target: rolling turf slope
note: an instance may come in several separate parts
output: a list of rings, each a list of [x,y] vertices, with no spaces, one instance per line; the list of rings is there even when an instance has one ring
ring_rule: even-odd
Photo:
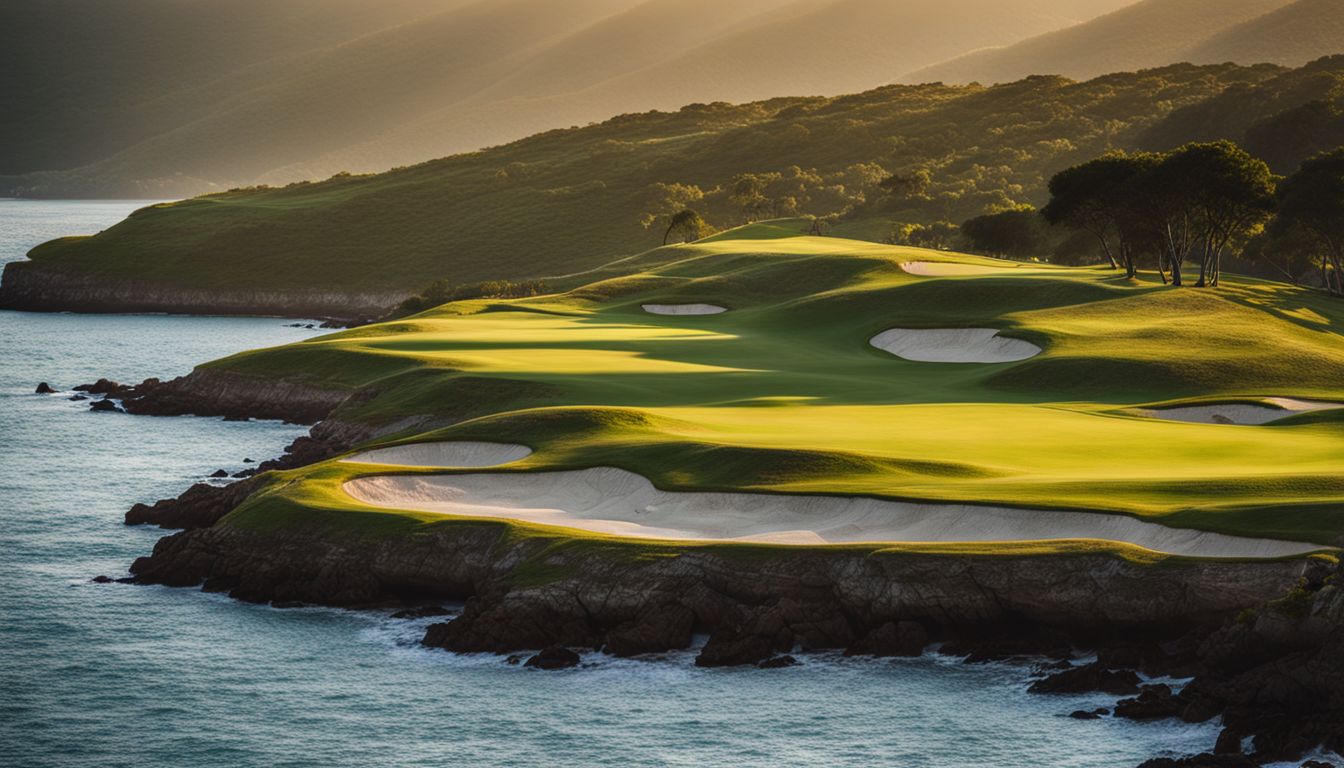
[[[1048,531],[1099,531],[1061,538],[1110,539],[1109,531],[1139,525],[1141,534],[1116,533],[1114,540],[1164,550],[1162,530],[1179,538],[1200,531],[1308,548],[1344,544],[1344,409],[1344,305],[1286,285],[1229,277],[1220,291],[1167,288],[1153,280],[1127,281],[1102,268],[1061,268],[798,234],[796,221],[744,227],[692,245],[656,249],[622,265],[635,273],[598,281],[564,294],[522,300],[458,302],[409,318],[219,360],[205,368],[369,391],[336,413],[342,419],[402,426],[379,445],[440,444],[411,451],[409,460],[330,461],[283,474],[227,519],[229,525],[272,527],[334,526],[398,536],[467,516],[506,517],[501,506],[533,510],[507,523],[522,533],[547,520],[595,536],[617,534],[795,543],[871,543],[870,538],[992,547],[1006,539],[1061,539]],[[1202,423],[1165,418],[1164,408],[1230,404],[1280,411],[1264,425],[1247,426],[1219,416]],[[696,535],[679,536],[681,517],[709,507],[736,520],[697,520]],[[724,308],[719,314],[653,315],[643,307],[689,305]],[[892,353],[874,345],[894,328],[914,345]],[[1182,544],[1167,551],[1189,554],[1249,552]],[[957,362],[916,360],[932,345]],[[1014,362],[987,362],[1003,347],[1016,351]],[[763,528],[756,516],[781,510],[789,513]],[[849,497],[868,497],[858,507],[834,508]],[[1011,523],[1032,509],[1026,527]]]

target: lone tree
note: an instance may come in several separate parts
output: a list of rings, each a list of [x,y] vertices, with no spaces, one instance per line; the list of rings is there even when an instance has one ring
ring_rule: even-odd
[[[1344,146],[1333,151],[1318,155],[1302,163],[1299,170],[1281,184],[1278,191],[1278,214],[1273,228],[1282,232],[1298,226],[1316,240],[1323,284],[1329,293],[1336,296],[1344,296]]]
[[[1110,154],[1061,171],[1052,178],[1049,184],[1051,199],[1041,212],[1047,222],[1088,232],[1099,241],[1102,251],[1113,268],[1123,267],[1128,278],[1136,276],[1135,210],[1131,197],[1135,180],[1151,170],[1157,161],[1150,155]]]
[[[663,239],[663,245],[667,245],[675,232],[680,238],[682,242],[691,242],[702,238],[711,230],[709,226],[697,212],[688,208],[680,211],[672,216]]]

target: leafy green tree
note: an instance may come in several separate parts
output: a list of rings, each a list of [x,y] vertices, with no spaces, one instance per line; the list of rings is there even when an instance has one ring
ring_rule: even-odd
[[[968,220],[961,225],[961,233],[971,250],[992,255],[1023,258],[1039,255],[1046,248],[1048,236],[1045,223],[1035,210],[1027,209],[1018,209],[979,216]]]
[[[1197,286],[1218,285],[1223,255],[1232,239],[1247,236],[1269,219],[1274,209],[1275,179],[1267,164],[1227,140],[1208,143],[1186,145],[1172,154],[1168,161],[1178,169],[1193,196],[1194,212],[1197,219],[1199,245],[1201,249],[1200,274]]]
[[[879,188],[894,202],[903,203],[913,198],[917,198],[925,195],[932,184],[932,177],[929,171],[925,169],[919,169],[908,172],[893,174],[886,177],[879,182]]]
[[[1344,146],[1333,151],[1318,155],[1302,163],[1299,170],[1279,185],[1277,215],[1273,228],[1279,232],[1286,232],[1296,226],[1315,237],[1322,280],[1327,291],[1333,295],[1344,296]]]
[[[710,233],[712,229],[697,212],[691,209],[685,209],[673,215],[663,237],[663,245],[667,245],[675,232],[680,237],[682,242],[691,242],[700,239]]]
[[[1103,253],[1113,268],[1123,267],[1131,279],[1136,275],[1136,258],[1133,231],[1135,227],[1132,200],[1135,180],[1152,169],[1153,159],[1146,155],[1111,154],[1069,168],[1056,174],[1049,183],[1051,200],[1040,212],[1051,225],[1061,225],[1088,232],[1098,240]]]

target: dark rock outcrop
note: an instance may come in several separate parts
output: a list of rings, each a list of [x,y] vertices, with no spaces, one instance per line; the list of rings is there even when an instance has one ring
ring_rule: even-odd
[[[559,646],[553,646],[544,649],[531,657],[524,663],[525,667],[535,668],[545,670],[556,670],[576,667],[582,662],[579,654],[567,648]]]
[[[153,525],[169,529],[195,529],[209,527],[242,503],[249,495],[263,487],[263,483],[253,480],[222,486],[214,486],[203,483],[198,483],[176,498],[157,501],[154,505],[136,504],[125,514],[125,524],[130,525]]]
[[[914,621],[902,621],[900,622],[887,622],[866,634],[857,642],[846,650],[846,655],[867,655],[879,657],[919,657],[930,643],[930,634],[924,624]]]
[[[40,382],[35,389],[35,394],[53,394],[57,391],[46,382]]]
[[[434,605],[428,605],[398,611],[392,614],[392,618],[397,619],[419,619],[424,618],[448,616],[452,615],[453,612],[442,606]]]
[[[96,412],[113,412],[120,413],[124,412],[123,408],[119,407],[115,401],[110,399],[104,399],[95,401],[91,403],[90,410]]]
[[[1129,670],[1112,670],[1098,662],[1062,670],[1032,684],[1028,691],[1035,693],[1073,693],[1102,692],[1117,695],[1127,695],[1139,692],[1140,677],[1134,672]]]

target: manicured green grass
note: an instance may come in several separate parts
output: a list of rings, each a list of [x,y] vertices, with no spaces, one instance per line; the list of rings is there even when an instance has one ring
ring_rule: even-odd
[[[1172,289],[1151,280],[1127,281],[1104,269],[1021,266],[994,273],[943,278],[908,275],[902,262],[939,261],[1010,267],[990,259],[830,238],[783,236],[776,225],[761,225],[687,246],[644,253],[639,273],[595,282],[565,294],[508,301],[461,301],[397,322],[359,328],[275,349],[249,352],[210,364],[245,374],[300,376],[349,387],[376,385],[379,395],[342,415],[381,424],[429,414],[452,426],[396,440],[474,439],[524,443],[537,451],[509,471],[614,466],[645,475],[664,488],[831,494],[1114,512],[1188,528],[1334,544],[1344,543],[1344,422],[1327,412],[1260,427],[1181,423],[1132,415],[1134,406],[1202,400],[1250,400],[1276,395],[1344,401],[1344,306],[1304,289],[1228,276],[1221,290]],[[870,337],[891,327],[992,327],[1041,345],[1044,354],[1021,363],[991,364],[911,363],[870,347]],[[339,525],[427,523],[437,516],[363,509],[339,491],[340,482],[370,469],[330,463],[296,473],[275,495],[286,500],[286,521],[308,508]],[[640,304],[706,302],[731,308],[721,315],[668,317],[646,314]],[[259,507],[233,521],[255,525],[266,520]]]

